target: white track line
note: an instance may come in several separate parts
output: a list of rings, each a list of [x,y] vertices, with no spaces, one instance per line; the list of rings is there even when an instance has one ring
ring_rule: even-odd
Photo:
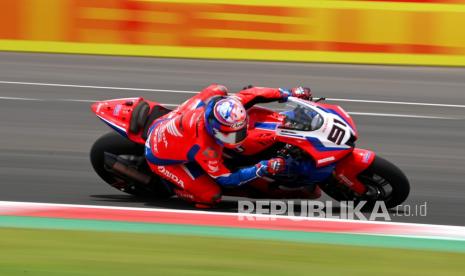
[[[351,115],[370,116],[390,117],[395,117],[410,118],[429,119],[443,119],[450,120],[459,119],[461,118],[455,117],[448,117],[436,116],[416,115],[402,114],[382,113],[359,112],[347,112]]]
[[[6,81],[0,81],[0,84],[28,85],[39,86],[49,86],[62,87],[83,88],[95,89],[114,90],[121,90],[140,91],[151,92],[174,93],[193,94],[197,94],[199,91],[181,90],[160,89],[140,88],[125,87],[103,86],[80,85],[70,84],[47,83],[33,82],[28,82]],[[355,102],[364,103],[387,104],[406,105],[427,106],[444,107],[461,108],[465,108],[465,105],[443,104],[432,103],[416,102],[389,101],[369,100],[353,99],[335,98],[327,98],[328,101],[332,101]]]
[[[356,112],[347,112],[352,115],[367,116],[390,117],[412,118],[425,119],[433,119],[454,120],[464,119],[463,118],[455,117],[434,116],[418,115],[402,114],[380,113]],[[93,103],[99,100],[75,99],[45,99],[33,98],[11,97],[0,97],[0,100],[5,100],[28,101],[52,102],[76,102]],[[177,107],[179,104],[164,103],[160,103],[161,105],[169,107]]]
[[[98,101],[98,100],[78,99],[47,99],[31,98],[11,97],[0,97],[0,100],[8,100],[27,101],[32,101],[51,102],[55,101],[60,102],[76,102],[93,103]],[[166,106],[170,106],[175,107],[179,104],[162,103],[159,104]]]
[[[138,91],[155,92],[176,93],[193,94],[197,94],[199,91],[176,90],[159,89],[139,88],[124,87],[102,86],[81,85],[69,84],[48,83],[28,82],[22,82],[4,81],[0,81],[0,84],[11,84],[22,85],[45,86],[65,87],[80,88],[98,89],[111,90],[125,90]]]
[[[406,105],[427,106],[443,107],[464,108],[465,108],[465,105],[444,104],[429,103],[417,102],[409,102],[393,101],[389,101],[369,100],[347,99],[337,98],[327,98],[325,99],[330,101],[351,102],[368,103],[383,104],[387,104]]]

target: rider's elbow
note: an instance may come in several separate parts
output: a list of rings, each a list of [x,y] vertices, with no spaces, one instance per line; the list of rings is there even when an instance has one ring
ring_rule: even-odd
[[[225,187],[235,187],[240,185],[240,182],[239,182],[235,179],[233,177],[225,176],[221,176],[217,178],[216,177],[216,181],[220,186]]]

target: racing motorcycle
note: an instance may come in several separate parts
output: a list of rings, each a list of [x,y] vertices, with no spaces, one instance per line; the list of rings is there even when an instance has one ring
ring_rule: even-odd
[[[317,185],[328,195],[337,201],[365,201],[367,207],[373,207],[376,201],[384,201],[387,208],[392,208],[404,202],[408,196],[410,189],[409,181],[402,171],[395,165],[371,151],[354,147],[358,137],[356,125],[350,115],[337,105],[324,103],[325,98],[314,98],[307,100],[289,97],[284,109],[277,109],[255,106],[247,110],[249,117],[248,136],[238,149],[224,151],[225,164],[231,169],[254,164],[259,161],[279,156],[292,163],[305,164],[296,170],[268,177],[269,188],[296,189]],[[102,101],[92,104],[91,109],[97,117],[114,130],[100,137],[93,145],[90,155],[93,167],[98,175],[112,187],[132,195],[151,198],[171,197],[173,184],[167,182],[151,171],[145,160],[144,148],[149,128],[153,121],[171,111],[159,103],[138,97]],[[233,189],[229,188],[223,190],[223,194],[253,198],[262,198],[266,196],[246,184]]]

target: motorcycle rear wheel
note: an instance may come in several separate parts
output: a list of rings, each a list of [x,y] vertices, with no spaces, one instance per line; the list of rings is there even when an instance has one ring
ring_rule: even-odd
[[[140,197],[166,198],[172,196],[161,183],[158,183],[158,177],[154,176],[155,181],[147,185],[135,183],[130,183],[105,168],[105,152],[107,152],[117,156],[135,156],[137,157],[144,156],[144,146],[135,143],[115,132],[109,132],[97,139],[93,145],[90,152],[90,157],[91,163],[95,171],[100,177],[104,181],[114,188],[129,194]],[[145,173],[152,174],[148,169]]]

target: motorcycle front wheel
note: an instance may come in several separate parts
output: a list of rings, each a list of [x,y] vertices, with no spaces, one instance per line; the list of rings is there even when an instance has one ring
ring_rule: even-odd
[[[320,185],[321,189],[329,196],[338,201],[355,201],[355,203],[366,200],[365,209],[372,209],[375,205],[376,201],[383,201],[385,205],[388,209],[393,208],[403,203],[408,197],[410,190],[410,185],[408,180],[404,173],[396,166],[382,157],[376,156],[371,166],[361,173],[358,178],[367,188],[367,193],[363,195],[358,195],[339,182],[333,177],[327,182]]]

